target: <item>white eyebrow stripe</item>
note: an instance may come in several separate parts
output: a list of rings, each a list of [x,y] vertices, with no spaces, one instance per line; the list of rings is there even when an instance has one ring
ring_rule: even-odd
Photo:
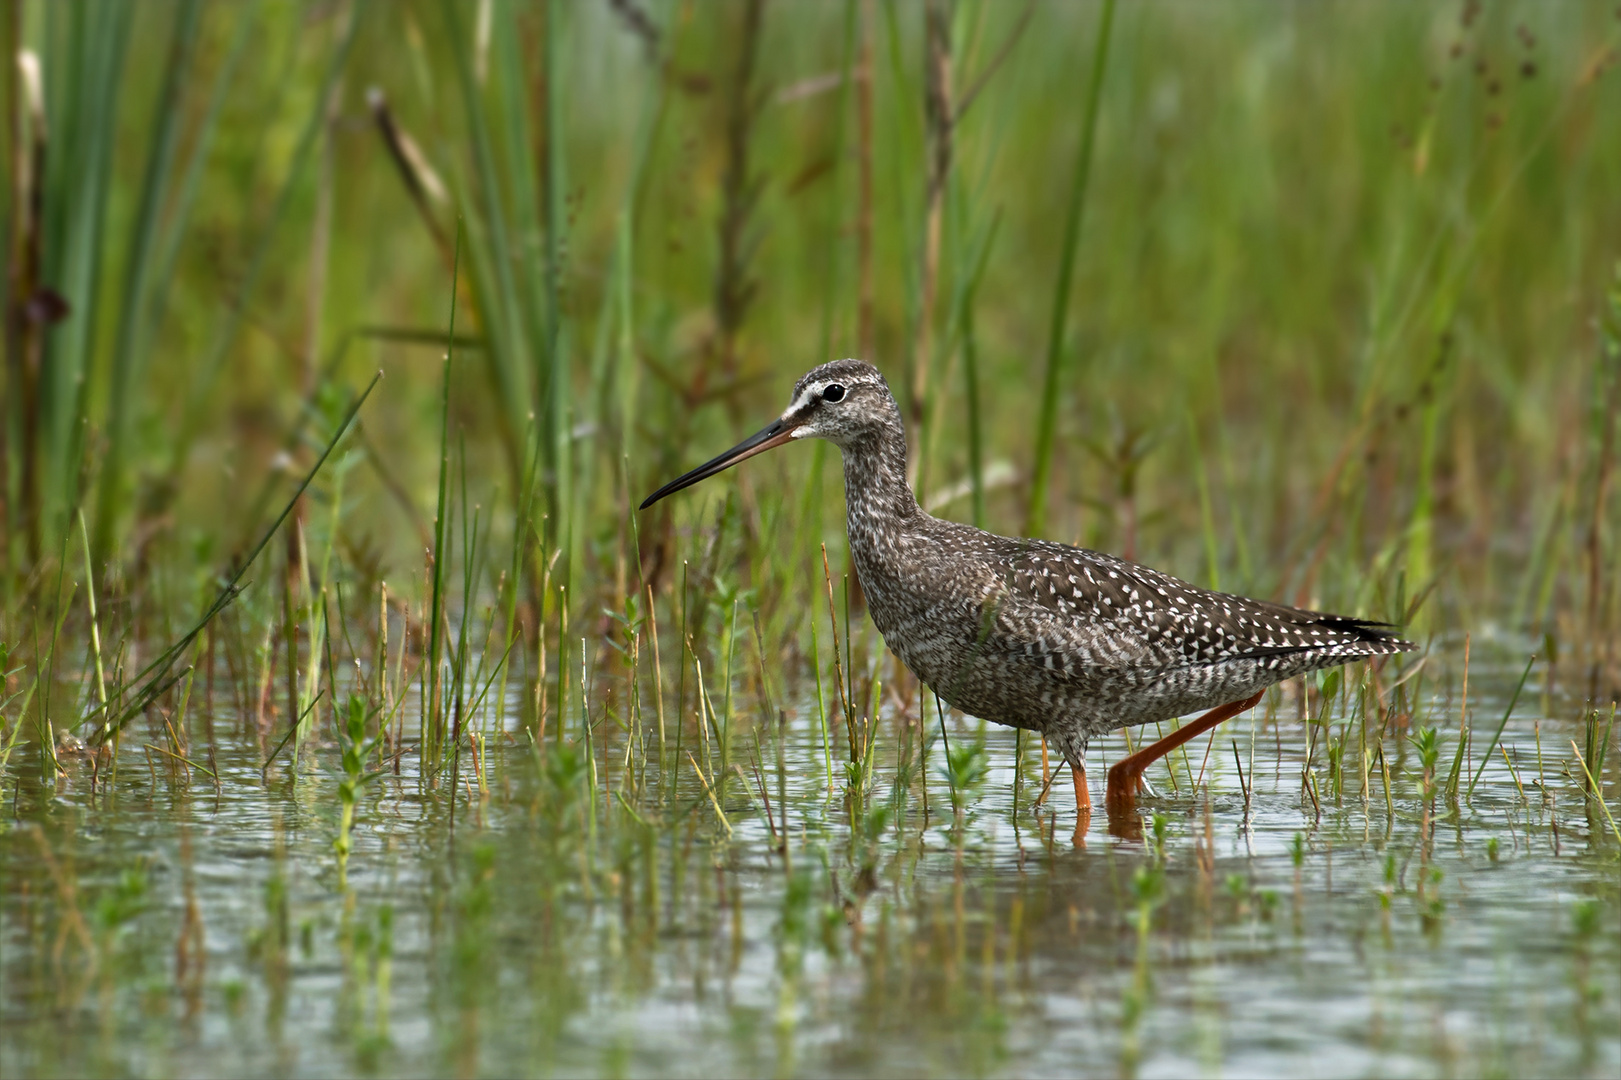
[[[811,401],[818,397],[824,388],[828,385],[827,381],[820,381],[809,385],[796,396],[789,406],[782,414],[781,418],[786,419],[804,407]]]

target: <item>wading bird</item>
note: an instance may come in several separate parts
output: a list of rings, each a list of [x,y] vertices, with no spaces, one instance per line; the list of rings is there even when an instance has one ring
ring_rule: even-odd
[[[1010,538],[931,516],[920,507],[906,480],[906,440],[900,412],[882,374],[865,361],[843,360],[820,365],[797,381],[789,407],[763,430],[649,495],[642,508],[758,454],[797,439],[823,437],[839,447],[843,459],[850,549],[872,619],[892,651],[941,698],[968,715],[1042,734],[1069,762],[1083,823],[1091,804],[1083,765],[1088,740],[1108,732],[1207,710],[1203,716],[1110,767],[1105,798],[1111,809],[1130,809],[1146,766],[1178,746],[1256,704],[1268,685],[1364,657],[1413,650],[1387,625],[1205,590],[1122,558],[1045,540]]]

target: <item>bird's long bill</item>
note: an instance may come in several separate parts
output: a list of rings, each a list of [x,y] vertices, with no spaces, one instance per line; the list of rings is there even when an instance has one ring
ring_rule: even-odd
[[[792,440],[794,427],[779,418],[760,431],[718,456],[659,488],[640,504],[640,509],[645,509],[668,495],[697,483],[751,457]]]

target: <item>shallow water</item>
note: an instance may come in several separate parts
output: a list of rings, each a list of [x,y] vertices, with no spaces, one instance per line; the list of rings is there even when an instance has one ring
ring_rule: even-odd
[[[1545,718],[1534,676],[1502,735],[1519,777],[1496,754],[1470,799],[1426,809],[1412,744],[1388,736],[1391,817],[1377,764],[1367,802],[1360,796],[1359,721],[1329,723],[1353,748],[1339,794],[1316,746],[1316,804],[1301,784],[1309,737],[1292,696],[1219,728],[1207,763],[1202,737],[1171,776],[1157,765],[1134,825],[1095,815],[1079,847],[1067,774],[1057,778],[1047,811],[1029,809],[1042,780],[1039,750],[1025,742],[1017,781],[1013,731],[984,730],[990,768],[955,824],[932,707],[927,782],[894,783],[904,749],[895,715],[881,723],[866,804],[851,807],[835,737],[830,787],[814,696],[791,712],[781,749],[763,726],[758,776],[790,838],[786,865],[768,824],[752,764],[753,733],[736,737],[724,826],[684,756],[674,790],[659,785],[655,750],[640,791],[625,778],[626,735],[612,727],[591,772],[561,777],[550,737],[544,761],[518,728],[489,733],[484,794],[465,755],[458,798],[420,779],[412,753],[362,796],[346,876],[331,846],[339,820],[335,747],[308,749],[295,777],[283,761],[260,780],[266,740],[222,706],[212,720],[221,787],[140,746],[162,740],[132,724],[113,778],[72,756],[54,787],[42,783],[37,752],[18,752],[2,775],[6,822],[0,836],[0,1070],[6,1075],[870,1074],[1615,1075],[1621,1068],[1621,852],[1596,800],[1584,800],[1570,740],[1584,737],[1567,703]],[[1519,672],[1477,659],[1468,786]],[[1442,726],[1441,779],[1454,759],[1457,703],[1435,696],[1426,721]],[[1117,737],[1093,745],[1093,793],[1124,746]],[[978,722],[952,715],[946,733],[959,749],[980,735]],[[203,722],[193,716],[192,757],[207,762]],[[1617,791],[1613,735],[1604,791]],[[704,745],[689,725],[682,753]]]

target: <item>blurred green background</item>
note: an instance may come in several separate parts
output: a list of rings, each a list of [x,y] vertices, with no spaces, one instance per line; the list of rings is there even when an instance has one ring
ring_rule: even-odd
[[[182,603],[250,547],[376,370],[385,373],[345,445],[335,573],[421,591],[439,483],[441,389],[457,247],[461,253],[448,428],[451,495],[480,506],[492,551],[530,534],[554,575],[582,595],[639,593],[636,565],[661,590],[729,513],[739,525],[710,565],[751,589],[769,613],[806,601],[824,541],[838,567],[844,548],[836,453],[798,446],[632,519],[641,495],[774,417],[799,373],[829,357],[862,356],[883,368],[907,412],[921,497],[940,514],[1122,552],[1205,585],[1398,619],[1412,611],[1424,631],[1492,620],[1513,630],[1606,640],[1615,628],[1616,267],[1621,226],[1621,19],[1613,3],[1129,3],[1105,15],[1099,3],[414,2],[410,3],[6,2],[5,225],[9,302],[0,416],[0,597],[12,640],[56,569],[83,567],[77,509],[101,587],[123,619]],[[1050,465],[1043,464],[1042,417],[1053,421]],[[497,590],[504,554],[480,571]]]

